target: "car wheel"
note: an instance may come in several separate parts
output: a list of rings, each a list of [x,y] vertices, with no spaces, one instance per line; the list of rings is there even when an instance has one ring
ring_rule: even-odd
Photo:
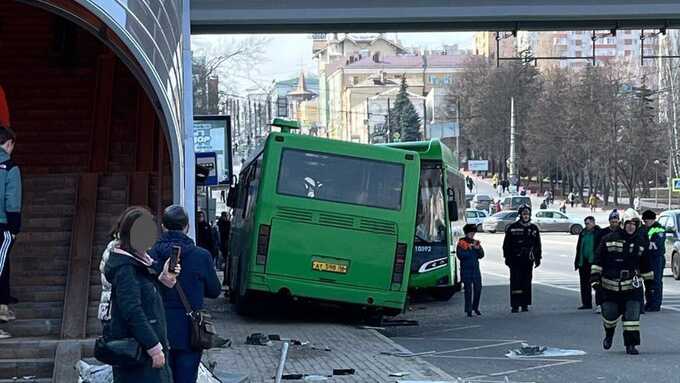
[[[574,224],[576,225],[572,225],[570,229],[570,233],[573,235],[576,235],[580,234],[583,229],[580,225]]]
[[[672,260],[671,265],[673,277],[677,280],[680,280],[680,256],[675,251],[672,255]]]
[[[478,224],[477,227],[477,231],[479,232],[483,232],[484,230],[483,231],[483,226],[482,224]]]

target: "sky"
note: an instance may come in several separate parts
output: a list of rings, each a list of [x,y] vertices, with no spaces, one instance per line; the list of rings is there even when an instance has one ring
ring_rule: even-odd
[[[307,73],[317,73],[317,68],[312,56],[312,39],[310,34],[275,34],[271,35],[257,35],[270,37],[267,49],[267,59],[257,65],[251,74],[259,83],[269,83],[273,80],[279,81],[297,77],[302,69]],[[417,33],[388,33],[387,37],[391,39],[398,38],[404,47],[440,48],[445,44],[459,44],[460,49],[473,49],[473,33],[467,32],[419,32]],[[221,36],[209,35],[202,35],[192,37],[192,43],[194,47],[199,47],[217,40]],[[234,40],[245,39],[253,35],[227,35],[226,37]],[[243,80],[238,86],[243,90],[252,85]]]

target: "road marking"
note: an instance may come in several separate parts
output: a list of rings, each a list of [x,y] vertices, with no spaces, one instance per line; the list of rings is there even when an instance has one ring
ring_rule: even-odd
[[[508,341],[506,342],[496,343],[492,344],[472,347],[469,347],[457,349],[446,351],[438,351],[435,355],[440,355],[459,352],[464,351],[481,350],[479,349],[491,348],[509,345],[511,344],[522,343],[522,341]]]
[[[487,360],[502,360],[516,362],[520,361],[529,362],[533,361],[536,362],[580,362],[581,360],[554,359],[540,358],[525,358],[513,359],[506,357],[477,356],[455,355],[427,355],[423,358],[435,358],[458,359]],[[489,376],[491,375],[480,375],[475,377],[482,377]]]
[[[451,341],[474,342],[526,342],[526,340],[497,339],[488,339],[466,338],[437,338],[436,341]],[[398,336],[396,337],[391,337],[391,339],[396,339],[417,340],[432,340],[432,338],[418,337],[406,337]]]

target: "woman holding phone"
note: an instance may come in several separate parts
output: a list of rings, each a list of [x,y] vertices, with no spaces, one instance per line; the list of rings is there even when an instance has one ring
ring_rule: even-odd
[[[113,366],[114,383],[134,382],[171,383],[173,379],[167,362],[169,349],[164,306],[159,292],[161,284],[168,288],[174,287],[180,268],[178,264],[172,272],[168,271],[169,259],[162,267],[154,268],[154,261],[146,252],[158,237],[157,225],[149,211],[142,207],[131,207],[125,211],[118,221],[117,244],[109,251],[109,257],[104,268],[104,276],[111,284],[110,304],[108,308],[110,320],[104,323],[103,336],[106,341],[132,339],[137,342],[146,355],[138,366],[121,368]]]

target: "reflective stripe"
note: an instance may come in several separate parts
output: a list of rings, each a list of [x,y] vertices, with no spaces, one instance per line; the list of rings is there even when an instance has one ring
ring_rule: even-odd
[[[636,326],[626,327],[624,325],[624,331],[638,331],[639,333],[640,329],[640,326]]]
[[[643,279],[648,280],[653,280],[654,278],[654,273],[653,271],[649,271],[651,272],[643,273],[640,275]]]
[[[615,241],[611,242],[606,242],[606,246],[609,247],[618,247],[623,248],[623,242],[620,242]]]
[[[608,290],[617,292],[620,291],[625,291],[632,290],[636,288],[633,283],[633,279],[621,281],[611,280],[606,278],[602,278],[602,287]]]
[[[615,328],[617,325],[619,317],[618,319],[618,317],[614,320],[607,320],[606,318],[602,317],[604,327],[607,328]]]
[[[601,273],[603,270],[604,269],[600,266],[594,264],[592,265],[591,266],[591,273]]]
[[[523,290],[513,290],[512,289],[511,294],[522,294],[523,292]]]
[[[625,321],[625,320],[621,323],[623,323],[623,326],[638,326],[640,325],[640,321]]]

